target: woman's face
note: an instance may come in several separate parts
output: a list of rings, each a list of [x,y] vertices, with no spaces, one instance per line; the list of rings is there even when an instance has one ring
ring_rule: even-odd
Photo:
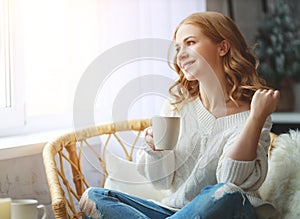
[[[211,73],[217,63],[219,57],[218,50],[218,45],[214,43],[207,37],[202,33],[200,28],[194,25],[188,24],[184,24],[180,26],[176,34],[176,41],[175,39],[177,56],[176,57],[178,65],[187,80],[201,80],[201,79],[205,73]]]

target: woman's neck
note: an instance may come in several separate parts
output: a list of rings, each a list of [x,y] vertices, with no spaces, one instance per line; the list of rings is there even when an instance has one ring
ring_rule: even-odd
[[[199,81],[200,98],[203,104],[209,112],[211,112],[214,116],[218,118],[219,117],[226,116],[227,114],[227,108],[226,106],[229,100],[225,78],[220,77],[220,75],[218,78],[217,74],[213,73],[214,74],[206,74],[206,76],[201,78],[201,81]]]
[[[222,117],[227,115],[227,110],[226,105],[227,99],[224,94],[222,89],[221,89],[217,87],[220,87],[215,84],[213,84],[210,86],[206,84],[201,84],[200,82],[200,98],[205,108],[217,118]]]

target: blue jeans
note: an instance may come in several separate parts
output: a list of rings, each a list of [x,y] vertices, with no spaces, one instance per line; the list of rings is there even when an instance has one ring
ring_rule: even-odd
[[[176,212],[160,206],[150,201],[139,198],[116,191],[100,188],[90,188],[85,192],[80,201],[80,205],[86,219],[96,219],[100,218],[107,219],[176,219],[254,219],[256,218],[254,209],[245,195],[238,191],[232,191],[222,190],[222,188],[228,184],[215,184],[217,185],[205,187],[199,195],[195,197],[192,201],[180,210]]]

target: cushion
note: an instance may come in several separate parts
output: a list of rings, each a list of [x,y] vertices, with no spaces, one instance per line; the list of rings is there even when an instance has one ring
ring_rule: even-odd
[[[108,151],[105,153],[106,161],[105,161],[108,174],[104,187],[110,189],[116,190],[145,199],[151,199],[156,201],[160,201],[164,197],[164,193],[154,188],[150,182],[143,176],[138,173],[136,163],[128,161],[125,159],[119,157],[112,153]]]
[[[259,191],[263,199],[269,201],[274,204],[281,213],[282,218],[300,218],[300,158],[300,131],[291,130],[289,133],[283,134],[278,135],[278,136],[274,143],[274,147],[271,152],[269,160],[269,167],[267,176],[265,181]]]

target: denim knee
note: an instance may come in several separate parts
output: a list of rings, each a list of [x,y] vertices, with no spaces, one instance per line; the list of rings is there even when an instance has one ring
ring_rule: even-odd
[[[244,198],[243,190],[239,187],[234,184],[230,183],[219,183],[221,184],[217,184],[216,187],[214,194],[214,198],[217,199],[222,197],[223,195],[237,192],[238,193],[242,195]]]
[[[186,218],[197,219],[213,219],[217,218],[228,219],[255,219],[255,213],[254,209],[247,198],[239,187],[230,183],[222,183],[211,186],[208,186],[202,190],[200,194],[196,196],[194,200],[186,206],[169,218],[176,219]]]
[[[99,196],[105,196],[105,192],[106,190],[102,188],[96,188],[90,187],[92,188],[88,188],[83,194],[79,202],[79,205],[81,210],[87,217],[92,218],[100,218],[102,217],[100,213],[97,209],[96,203],[93,199],[92,197],[95,197],[96,193],[98,197]]]
[[[227,206],[228,210],[228,212],[232,211],[231,216],[234,219],[255,219],[256,217],[254,208],[251,204],[241,188],[231,183],[226,183],[222,185],[214,192],[213,198],[215,202],[216,202],[220,201],[219,206]]]

